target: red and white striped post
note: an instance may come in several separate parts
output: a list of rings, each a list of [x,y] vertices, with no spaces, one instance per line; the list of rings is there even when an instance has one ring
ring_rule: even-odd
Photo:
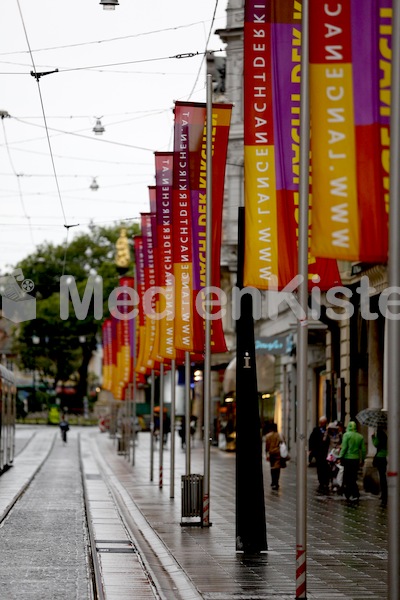
[[[306,598],[306,554],[305,549],[300,546],[297,546],[296,553],[296,599]]]

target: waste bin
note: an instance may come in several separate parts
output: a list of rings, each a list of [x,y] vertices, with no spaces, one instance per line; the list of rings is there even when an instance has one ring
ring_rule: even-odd
[[[181,505],[182,509],[181,518],[182,516],[181,524],[202,524],[203,512],[203,475],[195,474],[190,474],[181,476]],[[182,519],[191,519],[199,517],[200,521],[185,521]]]

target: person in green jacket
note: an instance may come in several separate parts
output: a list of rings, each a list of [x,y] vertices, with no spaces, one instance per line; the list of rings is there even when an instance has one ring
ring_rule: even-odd
[[[344,477],[343,482],[346,499],[353,501],[358,501],[360,495],[357,481],[359,466],[363,464],[366,454],[366,449],[363,437],[357,430],[357,426],[354,421],[350,421],[347,427],[347,430],[343,437],[340,455],[340,459],[344,467]]]
[[[387,478],[386,474],[387,466],[387,445],[388,443],[386,431],[383,427],[378,427],[376,433],[372,435],[372,441],[377,450],[373,460],[373,464],[378,470],[380,480],[381,498],[381,507],[386,507],[387,503],[388,495]]]

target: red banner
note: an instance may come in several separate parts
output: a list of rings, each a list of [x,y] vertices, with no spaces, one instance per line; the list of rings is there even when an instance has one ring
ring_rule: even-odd
[[[176,253],[174,257],[174,270],[176,290],[176,348],[204,353],[204,313],[213,314],[211,340],[212,352],[226,352],[226,346],[222,326],[222,321],[218,316],[219,306],[210,309],[204,308],[204,303],[215,300],[214,295],[205,293],[206,279],[206,225],[207,203],[206,190],[207,172],[206,149],[206,115],[207,109],[206,104],[175,102],[174,173],[173,194],[174,234]],[[220,273],[220,260],[222,213],[226,157],[232,106],[228,104],[213,104],[212,109],[212,249],[212,266],[211,285],[219,291],[221,282]]]
[[[312,174],[314,199],[312,222],[312,250],[316,255],[352,261],[386,262],[388,247],[389,143],[392,0],[369,2],[362,0],[345,0],[341,2],[310,0],[310,103],[312,123],[316,124],[312,129]]]
[[[135,267],[136,273],[137,291],[139,299],[138,314],[136,321],[137,326],[136,329],[137,346],[136,373],[144,375],[148,372],[144,362],[145,338],[146,329],[145,325],[144,300],[145,287],[144,266],[143,241],[142,236],[135,236],[134,240],[135,256]]]
[[[144,284],[145,289],[143,298],[144,302],[143,306],[145,313],[145,344],[143,357],[144,365],[148,370],[155,369],[159,369],[158,342],[158,331],[156,315],[157,310],[155,293],[151,293],[151,288],[154,288],[156,284],[156,272],[154,254],[154,233],[156,230],[155,214],[149,213],[141,213],[141,225],[143,244]]]
[[[157,259],[156,282],[162,291],[156,308],[161,316],[159,323],[159,355],[165,359],[171,360],[176,359],[176,352],[174,342],[175,316],[174,282],[173,271],[173,235],[172,230],[173,224],[172,211],[173,193],[172,189],[173,181],[173,152],[155,152],[156,183],[156,213],[157,235]]]
[[[246,0],[245,9],[244,54],[244,79],[245,209],[245,253],[244,284],[255,288],[275,290],[284,288],[298,274],[299,144],[301,29],[301,2],[293,0]],[[316,284],[323,290],[341,283],[336,262],[317,259],[309,253],[309,288]]]
[[[112,387],[112,372],[113,366],[112,343],[112,324],[111,319],[105,319],[102,325],[102,346],[103,350],[102,367],[102,388],[106,390],[111,391]]]

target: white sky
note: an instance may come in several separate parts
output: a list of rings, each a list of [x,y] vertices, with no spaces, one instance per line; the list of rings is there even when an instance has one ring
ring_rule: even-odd
[[[79,223],[79,227],[70,229],[69,240],[91,220],[104,224],[135,217],[149,209],[148,186],[154,184],[154,151],[172,151],[173,107],[175,100],[205,101],[205,59],[201,70],[202,55],[184,59],[168,58],[179,54],[204,52],[209,32],[226,27],[226,0],[121,0],[115,11],[104,11],[98,0],[9,0],[3,7],[0,29],[0,110],[8,112],[11,118],[0,119],[0,274],[5,272],[35,250],[36,246],[45,240],[64,244],[67,229],[63,226]],[[38,82],[29,74],[33,69],[28,43],[38,72],[59,68],[59,72],[41,77]],[[54,174],[42,110],[39,87],[46,117],[57,180]],[[211,35],[208,50],[221,50],[224,46],[219,37]],[[99,137],[92,132],[97,116],[107,131]],[[94,176],[100,186],[96,192],[89,189]],[[215,24],[211,21],[217,3]]]

